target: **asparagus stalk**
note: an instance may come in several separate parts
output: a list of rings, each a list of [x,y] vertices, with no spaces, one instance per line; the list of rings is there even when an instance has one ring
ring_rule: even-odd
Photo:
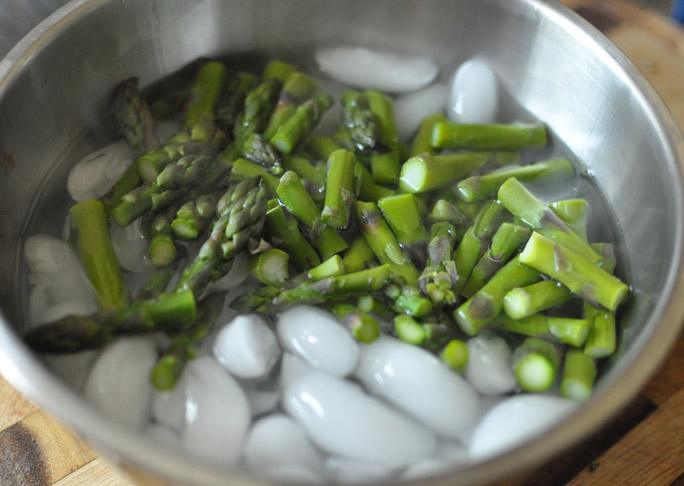
[[[456,206],[446,199],[438,199],[434,204],[432,209],[427,219],[432,222],[448,222],[456,226],[465,225],[469,220]]]
[[[260,165],[268,168],[269,172],[275,175],[281,175],[283,171],[282,166],[283,164],[281,155],[275,147],[262,135],[254,133],[248,137],[243,146],[243,155],[248,159]]]
[[[118,262],[111,243],[109,229],[103,204],[99,200],[90,199],[72,206],[69,212],[72,235],[75,239],[76,245],[87,276],[93,287],[98,304],[103,309],[112,309],[124,307],[128,304],[127,291]]]
[[[588,201],[583,199],[571,199],[567,200],[563,200],[550,203],[549,206],[554,213],[562,220],[566,223],[569,228],[579,236],[582,240],[587,241],[587,217]]]
[[[475,335],[498,315],[503,310],[503,302],[505,294],[513,288],[531,284],[540,278],[539,272],[523,263],[520,257],[516,256],[499,270],[479,291],[454,311],[454,318],[460,327],[466,334]]]
[[[558,244],[534,231],[520,255],[520,262],[545,274],[567,286],[571,291],[593,304],[602,306],[613,312],[624,299],[628,291],[628,287],[618,279],[607,272],[580,254],[568,248]]]
[[[172,232],[171,223],[168,216],[162,212],[155,215],[151,221],[150,228],[150,242],[148,250],[148,257],[152,265],[156,267],[163,267],[170,264],[177,257],[177,249],[172,236]]]
[[[349,224],[351,213],[351,207],[355,199],[354,174],[356,161],[356,157],[352,152],[345,150],[338,150],[330,155],[327,163],[328,167],[326,188],[325,195],[325,204],[321,216],[321,220],[330,227],[335,228],[346,228]]]
[[[296,222],[285,209],[276,202],[274,206],[268,208],[266,215],[265,229],[274,245],[282,249],[289,254],[294,266],[300,270],[307,270],[321,263],[319,256],[306,238],[302,235]]]
[[[504,265],[518,248],[528,239],[530,232],[528,228],[504,222],[499,227],[493,237],[488,249],[474,266],[461,292],[465,297],[469,298],[483,286],[489,278]]]
[[[331,258],[312,268],[306,274],[309,279],[313,281],[322,279],[327,277],[343,275],[346,271],[343,260],[339,255],[333,255]]]
[[[434,149],[431,144],[432,134],[435,125],[438,123],[447,121],[446,117],[442,114],[438,113],[429,116],[423,119],[420,125],[419,129],[414,138],[409,153],[411,157],[424,153],[433,153]]]
[[[509,291],[504,298],[504,310],[508,316],[514,319],[521,319],[558,305],[568,300],[572,295],[569,289],[563,285],[553,280],[544,280],[532,284],[528,286],[515,288]]]
[[[271,80],[275,81],[279,84],[284,83],[290,75],[297,71],[293,65],[280,60],[271,60],[265,65],[262,76],[265,81]]]
[[[289,275],[288,266],[290,255],[280,249],[272,248],[253,256],[250,263],[250,269],[252,274],[261,282],[265,285],[278,287],[283,285],[287,282]]]
[[[213,225],[208,239],[203,243],[197,256],[189,266],[185,268],[177,285],[175,291],[191,290],[200,295],[210,281],[216,280],[222,276],[223,264],[246,245],[249,238],[260,232],[263,224],[267,203],[265,189],[257,186],[257,180],[247,180],[236,184],[226,191],[217,205],[217,212],[218,216]]]
[[[615,313],[611,311],[599,308],[585,301],[584,307],[585,317],[591,324],[589,333],[584,348],[584,354],[591,358],[604,358],[612,355],[616,348],[617,334],[616,328]]]
[[[452,122],[442,122],[436,124],[433,129],[431,143],[432,147],[442,149],[446,148],[455,149],[486,150],[518,150],[528,148],[540,148],[546,146],[546,128],[542,123],[526,124],[497,124],[489,125],[463,124]]]
[[[465,152],[456,154],[436,155],[425,153],[413,156],[402,165],[399,181],[399,186],[402,191],[412,193],[425,192],[444,187],[452,184],[462,179],[475,170],[485,165],[500,166],[518,162],[520,158],[519,154],[512,152]]]
[[[124,228],[147,211],[152,209],[158,210],[170,204],[189,191],[191,187],[201,186],[207,174],[212,174],[212,169],[220,163],[214,158],[203,156],[186,156],[176,162],[165,167],[151,186],[143,186],[129,193],[122,199],[121,203],[112,209],[111,215],[115,222]]]
[[[192,127],[199,123],[207,121],[213,121],[215,114],[215,109],[221,93],[227,71],[226,66],[219,62],[207,62],[199,70],[195,81],[192,87],[189,101],[184,114],[184,127]]]
[[[357,201],[355,207],[361,232],[369,246],[382,264],[389,264],[392,272],[400,277],[409,285],[417,285],[419,273],[406,254],[401,249],[394,235],[382,216],[375,203],[369,203]]]
[[[117,91],[117,93],[113,108],[115,116],[126,141],[139,152],[144,153],[157,149],[160,145],[159,141],[154,130],[154,124],[153,119],[146,102],[138,89],[138,78],[130,78],[124,81]]]
[[[397,315],[394,319],[395,332],[398,338],[405,342],[416,345],[420,345],[424,343],[426,339],[425,328],[412,317],[408,315]]]
[[[224,132],[228,133],[232,132],[233,128],[244,105],[245,99],[248,93],[258,85],[258,79],[254,74],[243,72],[239,72],[226,86],[217,104],[215,117],[216,123]]]
[[[381,332],[379,322],[370,315],[357,312],[351,312],[346,315],[343,320],[343,324],[347,327],[355,338],[361,343],[368,344],[379,338]]]
[[[460,373],[464,373],[468,362],[469,356],[468,348],[465,342],[459,339],[452,339],[442,351],[440,354],[440,359],[450,368]]]
[[[281,202],[294,216],[311,229],[312,233],[311,239],[314,246],[319,252],[323,259],[328,259],[333,255],[345,250],[348,246],[345,240],[333,229],[323,226],[321,219],[321,212],[316,204],[304,187],[295,172],[288,171],[281,178],[276,191]]]
[[[491,327],[516,334],[551,340],[577,347],[584,344],[588,336],[590,328],[590,322],[586,319],[563,317],[556,317],[546,316],[542,314],[534,314],[530,316],[519,319],[512,319],[506,313],[501,313],[490,323]]]
[[[385,295],[393,301],[392,305],[395,311],[401,314],[407,314],[416,318],[422,318],[427,316],[432,312],[433,308],[431,301],[422,294],[418,287],[407,285],[400,287],[393,285],[389,285],[385,290]]]
[[[284,159],[284,166],[285,170],[294,172],[302,179],[309,181],[320,188],[324,188],[326,184],[327,174],[327,167],[323,164],[313,164],[308,160],[302,157],[292,156],[286,156]]]
[[[275,194],[275,193],[280,182],[279,178],[273,175],[261,166],[244,158],[238,158],[232,165],[232,169],[231,176],[236,180],[242,180],[251,179],[257,177],[261,178],[270,193]]]
[[[245,99],[243,111],[240,114],[234,126],[233,135],[237,146],[242,147],[247,139],[253,134],[261,132],[272,113],[279,91],[279,87],[280,83],[276,80],[268,77],[248,93]]]
[[[489,198],[496,195],[500,186],[509,178],[514,177],[520,181],[529,182],[553,179],[553,178],[570,177],[574,176],[574,170],[571,164],[564,158],[556,158],[524,166],[496,171],[481,175],[472,176],[458,182],[456,189],[459,197],[466,201],[470,202]]]
[[[342,119],[348,135],[354,145],[355,149],[360,152],[368,152],[374,148],[378,143],[381,137],[379,124],[369,107],[368,101],[362,93],[352,90],[346,90],[342,96]]]
[[[455,304],[456,296],[452,290],[458,279],[457,267],[451,257],[455,240],[455,229],[450,223],[442,222],[433,225],[431,229],[431,238],[427,248],[428,260],[429,265],[425,267],[419,279],[419,286],[422,292],[429,297],[433,304]]]
[[[324,136],[312,135],[307,141],[305,150],[317,159],[327,161],[331,154],[336,151],[345,148],[339,144],[332,138]]]
[[[157,362],[150,374],[151,383],[160,391],[172,390],[177,383],[187,362],[195,357],[197,353],[195,348],[208,334],[220,314],[225,296],[221,294],[215,293],[204,298],[197,305],[197,318],[193,327],[172,337],[170,345]]]
[[[359,199],[370,202],[377,201],[382,198],[391,196],[395,194],[394,190],[378,184],[374,182],[370,171],[361,163],[357,161],[355,168],[355,178],[359,180]]]
[[[428,233],[423,224],[422,220],[418,207],[418,202],[415,196],[411,194],[400,194],[378,199],[377,204],[384,218],[396,236],[399,244],[403,246],[409,246],[426,243],[428,237]]]
[[[523,390],[531,392],[539,392],[544,391],[550,388],[554,382],[560,365],[561,357],[561,353],[557,346],[550,342],[537,338],[528,338],[514,351],[512,360],[514,372],[517,380]]]
[[[372,177],[375,182],[380,183],[392,184],[396,182],[399,172],[399,154],[398,137],[392,101],[389,97],[377,91],[368,90],[363,93],[368,103],[369,109],[377,122],[379,130],[380,140],[385,149],[378,151],[378,146],[372,155],[370,160]]]
[[[296,110],[298,105],[312,96],[317,88],[317,83],[307,75],[301,72],[295,71],[288,76],[285,81],[281,90],[277,104],[265,129],[263,135],[269,140],[283,124],[293,115]]]
[[[513,215],[519,218],[532,229],[552,240],[579,253],[596,264],[603,258],[595,251],[580,237],[571,230],[551,209],[538,199],[522,184],[516,178],[510,178],[500,186],[498,193],[498,199]]]
[[[175,294],[161,294],[155,299],[134,302],[130,307],[104,309],[98,313],[88,316],[70,315],[52,323],[32,329],[24,336],[24,340],[34,351],[54,353],[71,353],[93,349],[99,349],[120,335],[145,334],[164,330],[173,331],[188,328],[196,319],[195,300],[191,291]]]
[[[587,356],[579,350],[572,349],[567,351],[565,358],[563,369],[563,376],[560,388],[561,395],[567,398],[580,402],[587,401],[591,396],[594,383],[597,374],[597,370],[595,362],[592,358]]]
[[[288,155],[294,152],[295,148],[306,139],[323,115],[333,105],[333,100],[330,95],[320,93],[313,98],[300,105],[292,115],[276,132],[270,139],[271,143],[282,153]]]
[[[348,296],[352,294],[373,292],[382,289],[390,275],[390,265],[382,265],[374,268],[352,273],[328,277],[315,281],[308,281],[289,288],[284,289],[269,287],[264,287],[253,292],[249,292],[237,298],[230,306],[241,311],[251,311],[272,314],[281,309],[291,305],[300,303],[315,304],[329,303],[334,297]]]
[[[215,215],[219,194],[215,192],[210,194],[204,194],[183,204],[176,212],[175,218],[171,223],[171,229],[175,237],[180,239],[191,240],[197,238]]]
[[[344,253],[343,262],[345,269],[349,272],[355,272],[367,268],[368,264],[375,261],[375,254],[363,236],[357,236],[351,243],[349,249]]]

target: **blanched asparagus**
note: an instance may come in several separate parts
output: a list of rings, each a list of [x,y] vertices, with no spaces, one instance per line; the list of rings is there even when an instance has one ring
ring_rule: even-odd
[[[114,113],[124,137],[128,143],[140,153],[146,153],[152,150],[159,148],[160,144],[158,139],[154,130],[154,121],[144,98],[138,89],[138,78],[128,78],[118,89],[113,109]]]
[[[489,125],[463,124],[452,122],[441,122],[436,124],[433,129],[431,143],[432,147],[441,148],[480,150],[517,150],[527,148],[540,148],[546,145],[546,128],[542,123],[526,124],[495,124]]]

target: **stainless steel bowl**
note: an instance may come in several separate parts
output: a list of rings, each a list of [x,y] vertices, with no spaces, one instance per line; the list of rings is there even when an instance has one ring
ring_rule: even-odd
[[[56,12],[19,43],[0,64],[0,227],[0,371],[14,386],[69,424],[101,451],[141,478],[168,479],[153,484],[252,484],[237,472],[179,457],[169,450],[154,448],[101,416],[59,380],[24,346],[18,336],[25,327],[25,276],[22,270],[22,240],[34,229],[37,200],[45,207],[64,204],[65,158],[114,136],[105,123],[114,84],[135,74],[144,86],[200,57],[277,48],[286,58],[315,45],[356,44],[433,57],[449,70],[476,54],[492,65],[507,93],[547,125],[589,169],[611,209],[621,241],[622,271],[631,284],[634,294],[622,313],[621,349],[602,377],[593,399],[566,421],[525,446],[482,464],[475,464],[423,484],[479,485],[518,475],[592,434],[632,399],[666,355],[681,326],[684,311],[683,232],[684,211],[683,140],[667,109],[641,74],[615,47],[579,17],[553,2],[534,0],[378,0],[318,1],[296,0],[75,0]],[[57,233],[62,221],[38,221]]]

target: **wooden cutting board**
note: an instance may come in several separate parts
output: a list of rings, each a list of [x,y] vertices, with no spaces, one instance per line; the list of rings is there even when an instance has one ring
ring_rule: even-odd
[[[525,486],[647,486],[684,486],[684,334],[676,344],[670,357],[643,391],[625,412],[593,437],[541,468],[526,482]],[[24,398],[0,376],[0,486],[133,486],[131,482],[114,470],[69,429]],[[684,128],[684,31],[659,14],[620,0],[563,0],[602,31],[631,58],[651,82],[667,104],[680,126]]]

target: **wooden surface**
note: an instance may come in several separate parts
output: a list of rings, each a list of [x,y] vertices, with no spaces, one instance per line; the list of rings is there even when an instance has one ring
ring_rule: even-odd
[[[588,485],[653,486],[684,486],[684,335],[677,342],[669,359],[627,410],[596,435],[537,471],[525,484],[529,486],[584,486]],[[0,376],[0,486],[133,486],[115,471],[70,430],[25,399]],[[670,108],[680,127],[684,127],[684,32],[659,14],[619,0],[562,0],[601,30],[621,49],[626,53],[649,79]]]

